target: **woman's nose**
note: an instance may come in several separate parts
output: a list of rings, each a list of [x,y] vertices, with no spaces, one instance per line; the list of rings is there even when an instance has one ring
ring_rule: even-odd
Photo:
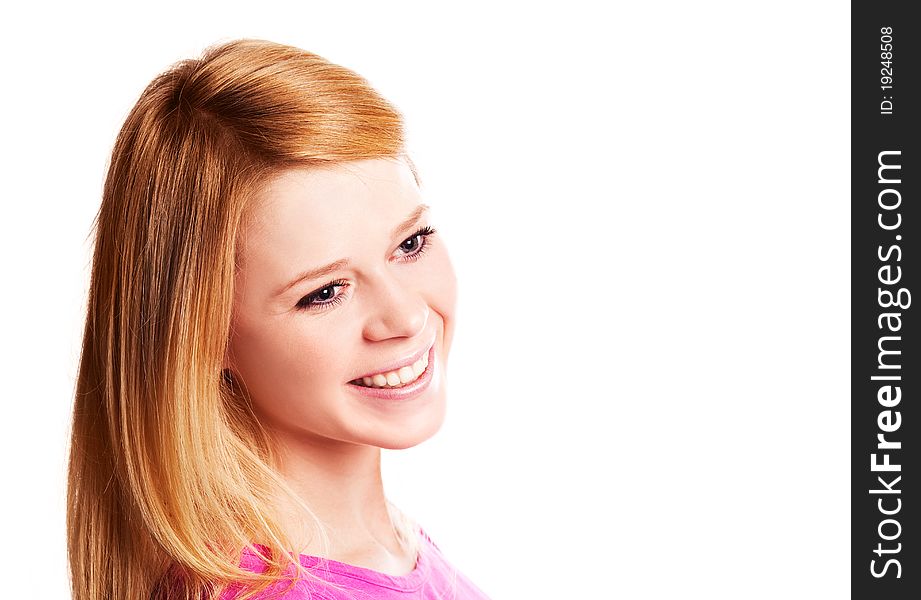
[[[368,297],[368,316],[363,332],[366,339],[376,341],[396,337],[415,337],[425,331],[430,309],[423,295],[392,277],[385,275],[375,280]]]

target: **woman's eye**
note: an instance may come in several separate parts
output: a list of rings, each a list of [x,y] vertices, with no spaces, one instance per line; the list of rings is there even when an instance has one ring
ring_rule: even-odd
[[[335,296],[335,294],[333,290],[335,286],[329,286],[324,288],[315,294],[314,299],[321,301],[326,301]]]
[[[399,249],[404,255],[404,260],[416,260],[427,249],[430,243],[428,238],[437,231],[429,225],[420,229],[400,244]]]
[[[407,252],[411,252],[422,243],[421,239],[422,237],[421,235],[417,235],[408,239],[401,244],[401,249]]]
[[[341,281],[332,282],[320,289],[305,296],[297,303],[296,308],[301,310],[318,309],[324,309],[339,303],[343,300],[344,293],[335,293],[335,288],[346,287],[346,282]]]

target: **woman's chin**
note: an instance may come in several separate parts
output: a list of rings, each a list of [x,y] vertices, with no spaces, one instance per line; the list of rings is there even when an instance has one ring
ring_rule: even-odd
[[[444,421],[445,413],[445,403],[443,400],[434,404],[427,412],[388,427],[381,427],[374,444],[384,449],[397,450],[410,448],[420,444],[434,436],[440,429]]]

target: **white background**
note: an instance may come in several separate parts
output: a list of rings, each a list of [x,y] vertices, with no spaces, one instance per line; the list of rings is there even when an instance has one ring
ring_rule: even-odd
[[[570,3],[249,3],[237,9],[227,3],[64,4],[5,9],[2,45],[2,210],[0,216],[2,371],[5,412],[2,418],[4,597],[67,598],[63,484],[69,420],[88,284],[91,227],[115,134],[146,83],[175,60],[198,55],[210,43],[253,36],[300,46],[362,73],[405,113],[413,153],[460,279],[460,314],[449,370],[449,416],[441,433],[415,449],[387,453],[385,480],[391,499],[418,519],[457,566],[493,598],[842,598],[849,588],[849,283],[850,18],[846,2],[726,2]]]

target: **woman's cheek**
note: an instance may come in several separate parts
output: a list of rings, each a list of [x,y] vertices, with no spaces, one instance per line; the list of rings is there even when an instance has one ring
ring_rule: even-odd
[[[268,349],[267,353],[273,356],[276,364],[274,376],[287,383],[286,388],[299,395],[309,393],[314,387],[318,388],[342,378],[345,372],[344,365],[336,364],[336,357],[348,356],[348,348],[343,346],[333,331],[327,331],[315,320],[311,322],[294,325]]]
[[[424,274],[425,280],[425,287],[429,305],[442,319],[444,327],[443,352],[446,361],[453,337],[457,304],[458,286],[455,272],[448,253],[444,246],[439,245],[433,252]]]
[[[295,397],[311,387],[304,384],[310,381],[318,367],[314,354],[318,345],[298,334],[300,327],[296,320],[304,315],[285,316],[282,320],[295,322],[282,323],[268,321],[260,323],[249,321],[238,325],[233,342],[231,358],[233,369],[239,373],[250,392],[258,410],[262,412],[276,413],[286,405],[296,401]]]

